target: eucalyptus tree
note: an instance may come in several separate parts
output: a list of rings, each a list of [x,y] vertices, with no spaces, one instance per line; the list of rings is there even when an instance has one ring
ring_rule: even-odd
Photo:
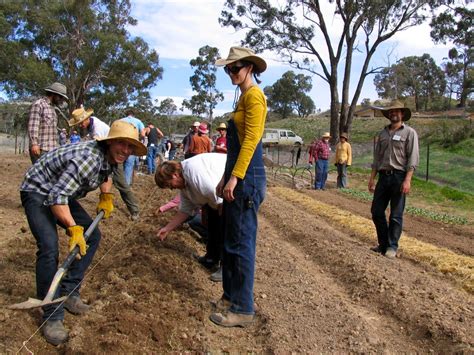
[[[445,74],[441,68],[437,66],[433,58],[428,53],[421,56],[410,56],[402,58],[395,64],[383,70],[375,76],[374,84],[379,96],[385,99],[390,99],[409,96],[414,98],[415,104],[415,109],[418,111],[423,108],[427,110],[433,99],[442,97],[445,93],[446,85]]]
[[[162,76],[162,69],[159,64],[159,55],[141,38],[131,36],[126,27],[136,25],[137,21],[131,15],[130,0],[89,0],[77,1],[25,0],[21,1],[0,1],[1,18],[0,23],[0,60],[3,64],[0,68],[0,87],[11,99],[39,93],[49,82],[60,81],[67,86],[71,110],[82,104],[93,107],[99,115],[119,116],[122,108],[131,104],[150,89]]]
[[[191,67],[194,68],[194,74],[190,78],[190,83],[193,90],[196,94],[191,97],[190,100],[183,100],[182,104],[184,108],[188,108],[194,114],[199,116],[205,114],[211,122],[213,118],[213,112],[219,101],[223,101],[224,97],[222,93],[216,88],[216,74],[217,68],[214,64],[215,62],[220,56],[219,52],[217,48],[206,45],[206,46],[199,48],[199,56],[191,60],[190,63]]]
[[[460,78],[455,85],[461,89],[458,92],[459,106],[465,107],[467,99],[474,92],[474,10],[467,7],[467,1],[446,1],[443,11],[433,18],[430,25],[432,29],[431,34],[432,39],[437,43],[446,43],[450,41],[455,45],[449,52],[450,64],[447,65],[447,73],[451,79]],[[459,74],[455,74],[456,69]]]
[[[305,117],[314,112],[315,106],[313,101],[307,94],[312,88],[311,77],[301,74],[296,74],[292,71],[287,71],[272,85],[264,88],[264,92],[268,99],[268,105],[272,111],[280,114],[284,118],[290,116],[293,112],[297,112],[300,117]]]
[[[219,20],[223,26],[230,26],[237,30],[245,30],[246,34],[242,44],[247,45],[259,52],[266,50],[274,51],[282,61],[318,76],[327,82],[330,91],[331,135],[337,138],[339,131],[349,131],[358,100],[366,77],[376,72],[378,68],[370,68],[370,62],[375,52],[381,44],[391,38],[398,32],[421,23],[426,19],[423,13],[430,0],[334,0],[327,2],[315,0],[290,0],[283,2],[259,0],[227,0]],[[363,56],[361,69],[357,72],[352,67],[353,55],[356,50]],[[353,73],[356,78],[355,91],[350,99],[349,90]],[[326,5],[332,6],[331,14],[322,8]],[[342,82],[341,95],[338,86]],[[342,80],[338,79],[342,71]],[[335,25],[339,20],[342,25]]]

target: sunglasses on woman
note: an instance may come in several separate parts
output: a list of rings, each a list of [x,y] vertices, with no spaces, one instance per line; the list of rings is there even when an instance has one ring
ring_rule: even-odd
[[[226,66],[224,68],[225,73],[229,75],[231,73],[235,75],[239,73],[241,69],[249,65],[242,65],[240,66],[234,66],[230,67]]]

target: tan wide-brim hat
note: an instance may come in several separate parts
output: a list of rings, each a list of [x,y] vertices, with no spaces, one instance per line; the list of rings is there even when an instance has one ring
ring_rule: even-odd
[[[199,127],[200,126],[200,122],[199,121],[195,121],[191,126],[192,127]]]
[[[322,138],[331,138],[331,136],[329,132],[325,132],[322,136]]]
[[[226,124],[224,123],[220,123],[220,125],[216,128],[217,132],[219,130],[227,130]]]
[[[392,100],[389,106],[387,107],[381,107],[373,106],[371,107],[375,110],[381,111],[381,112],[386,118],[390,118],[389,115],[389,111],[395,109],[401,109],[403,113],[403,121],[408,121],[411,117],[411,111],[410,109],[405,107],[405,106],[401,101],[397,100]]]
[[[79,124],[88,118],[94,113],[93,109],[89,109],[85,110],[84,108],[77,108],[79,109],[75,109],[71,114],[71,117],[68,123],[71,127]]]
[[[348,142],[348,133],[344,132],[340,134],[340,138],[345,138]]]
[[[44,89],[46,92],[50,92],[61,96],[63,97],[67,100],[69,100],[68,96],[67,95],[67,89],[65,85],[57,82],[55,82]]]
[[[97,141],[104,141],[118,139],[125,140],[134,146],[134,151],[133,155],[142,156],[147,154],[147,148],[138,140],[139,134],[138,129],[132,124],[121,120],[117,120],[112,123],[110,130],[107,137],[96,138]]]
[[[255,73],[261,73],[265,71],[267,67],[265,60],[260,57],[256,55],[254,51],[248,48],[233,46],[235,47],[231,47],[227,59],[220,59],[216,60],[215,65],[218,66],[225,66],[229,64],[233,63],[237,61],[244,60],[253,63],[255,67],[254,70]]]

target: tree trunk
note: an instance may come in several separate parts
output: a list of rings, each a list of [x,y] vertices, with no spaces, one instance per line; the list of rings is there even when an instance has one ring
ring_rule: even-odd
[[[331,98],[330,111],[331,116],[330,121],[330,125],[331,143],[335,143],[337,139],[339,126],[339,111],[340,107],[339,102],[337,86],[337,75],[333,75],[329,83],[330,87]]]

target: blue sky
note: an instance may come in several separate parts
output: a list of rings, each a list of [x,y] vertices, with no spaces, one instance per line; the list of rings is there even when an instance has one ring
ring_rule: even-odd
[[[160,63],[164,70],[163,77],[152,90],[152,98],[161,100],[170,96],[180,108],[182,100],[193,96],[188,78],[194,73],[189,64],[190,59],[197,57],[199,48],[208,45],[218,48],[222,56],[226,57],[231,46],[237,45],[245,33],[235,33],[232,28],[224,28],[219,25],[218,18],[225,2],[224,0],[132,0],[132,16],[138,20],[138,25],[128,28],[131,34],[145,39],[160,56]],[[372,66],[385,66],[407,56],[429,53],[439,65],[447,54],[449,45],[434,45],[429,34],[430,29],[427,23],[399,33],[380,47],[371,63]],[[271,53],[262,53],[262,57],[268,62],[268,70],[261,75],[262,82],[261,87],[272,85],[284,72],[295,69],[271,59],[276,57]],[[234,94],[234,88],[223,70],[218,70],[217,88],[224,93],[225,100],[218,105],[215,112],[216,116],[231,110]],[[309,93],[317,107],[324,110],[329,108],[329,87],[321,78],[313,76],[313,90]],[[366,80],[359,102],[362,98],[378,99],[373,84],[373,76],[369,76]],[[354,56],[353,69],[354,85],[356,76],[365,56],[356,52]],[[327,17],[333,21],[327,24],[334,28],[336,34],[340,25],[337,19],[331,15]],[[332,5],[326,3],[325,10],[328,14],[332,14]]]

